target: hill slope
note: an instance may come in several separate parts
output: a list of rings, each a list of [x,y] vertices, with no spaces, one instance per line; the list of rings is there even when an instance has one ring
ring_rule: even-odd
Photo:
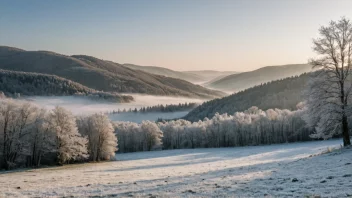
[[[151,66],[142,66],[131,64],[123,64],[123,66],[127,67],[134,70],[139,70],[153,74],[160,75],[168,77],[176,78],[188,81],[194,83],[201,82],[205,80],[202,76],[197,76],[199,75],[184,72],[176,71],[169,69],[161,67]]]
[[[253,71],[230,75],[220,79],[216,81],[206,85],[208,87],[220,90],[233,91],[238,91],[246,89],[254,86],[263,83],[288,77],[302,74],[303,73],[311,71],[311,66],[306,64],[291,64],[293,65],[275,66],[269,66],[258,69]]]
[[[217,79],[220,79],[226,76],[234,74],[238,74],[240,72],[230,71],[224,71],[206,70],[200,70],[198,71],[187,71],[183,72],[186,73],[196,75],[202,77],[203,81],[203,82],[208,81],[213,81]]]
[[[239,111],[244,111],[252,106],[256,106],[261,109],[266,110],[271,108],[290,109],[294,109],[298,103],[302,101],[302,93],[306,84],[308,80],[309,74],[306,73],[299,76],[291,77],[280,80],[274,81],[250,88],[220,99],[217,99],[206,102],[196,108],[189,113],[183,118],[192,121],[196,121],[204,119],[206,117],[210,118],[214,116],[216,112],[221,114],[225,113],[232,114]]]
[[[51,75],[26,72],[13,71],[3,70],[0,69],[0,91],[5,93],[5,95],[10,96],[15,96],[19,94],[27,96],[50,96],[54,95],[57,96],[78,95],[89,96],[92,98],[103,99],[107,99],[111,101],[118,102],[128,102],[134,99],[130,96],[125,96],[113,93],[100,92],[77,83],[57,76]]]
[[[205,98],[214,98],[225,95],[222,92],[210,90],[200,86],[195,85],[186,81],[152,74],[137,70],[133,70],[116,63],[109,61],[101,60],[93,57],[81,55],[71,56],[66,56],[52,52],[42,51],[26,51],[15,48],[0,46],[0,69],[28,72],[32,72],[56,75],[79,83],[86,86],[97,90],[101,90],[110,92],[129,93],[140,93],[154,95],[166,95]]]

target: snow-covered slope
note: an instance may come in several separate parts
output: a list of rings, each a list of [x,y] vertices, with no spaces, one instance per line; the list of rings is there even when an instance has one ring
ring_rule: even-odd
[[[91,196],[114,197],[230,197],[236,196],[247,197],[257,197],[272,196],[287,197],[291,196],[300,197],[312,195],[320,195],[324,197],[345,197],[352,194],[352,148],[316,156],[311,155],[322,153],[329,147],[339,147],[341,140],[333,140],[288,144],[234,148],[174,150],[120,154],[116,155],[118,161],[114,162],[81,164],[8,173],[4,172],[0,173],[0,197],[21,197],[25,196],[32,197],[52,197],[73,196],[84,197]]]

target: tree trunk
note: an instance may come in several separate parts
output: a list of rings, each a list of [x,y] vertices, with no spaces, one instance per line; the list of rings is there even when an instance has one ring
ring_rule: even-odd
[[[3,160],[3,166],[7,171],[9,167],[8,168],[7,159],[7,147],[8,139],[7,135],[8,119],[6,116],[5,118],[3,132],[3,150],[2,154]]]
[[[348,122],[346,114],[347,100],[345,97],[344,83],[342,80],[340,83],[341,98],[342,108],[342,133],[344,146],[346,146],[351,145],[349,133]],[[343,78],[343,74],[342,72],[342,76]],[[343,73],[343,70],[342,71]]]
[[[38,156],[38,159],[36,163],[36,167],[39,167],[41,162],[41,158],[42,156],[41,151]]]
[[[342,118],[342,133],[344,146],[346,146],[351,145],[349,131],[348,125],[347,116],[344,114]]]

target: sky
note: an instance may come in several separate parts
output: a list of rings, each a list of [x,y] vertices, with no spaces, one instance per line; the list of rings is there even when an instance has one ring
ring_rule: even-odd
[[[352,0],[346,0],[173,0],[67,0],[53,1],[33,0],[29,1],[21,0],[0,0],[0,45],[16,47],[27,50],[47,50],[67,55],[82,54],[120,63],[131,63],[140,65],[159,66],[181,71],[194,70],[250,71],[264,66],[300,63],[306,63],[309,58],[314,57],[312,50],[312,39],[318,37],[318,30],[320,26],[325,25],[331,20],[337,20],[343,16],[352,19]]]

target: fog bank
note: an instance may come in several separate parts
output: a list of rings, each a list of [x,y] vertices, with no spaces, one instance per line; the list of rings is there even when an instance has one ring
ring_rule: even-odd
[[[128,103],[115,103],[99,101],[95,101],[84,97],[74,96],[36,96],[23,98],[20,100],[27,100],[32,102],[40,106],[48,109],[52,109],[56,106],[60,106],[65,108],[71,111],[75,115],[87,115],[95,113],[116,111],[119,109],[121,110],[126,109],[126,110],[131,109],[157,105],[176,104],[188,102],[201,103],[205,101],[205,100],[186,98],[179,97],[175,97],[153,96],[147,95],[129,94],[134,97],[135,101]],[[181,117],[188,113],[184,110],[183,112],[157,113],[140,113],[130,114],[128,113],[111,115],[110,118],[113,120],[140,122],[142,120],[155,120],[159,118],[169,119]]]

